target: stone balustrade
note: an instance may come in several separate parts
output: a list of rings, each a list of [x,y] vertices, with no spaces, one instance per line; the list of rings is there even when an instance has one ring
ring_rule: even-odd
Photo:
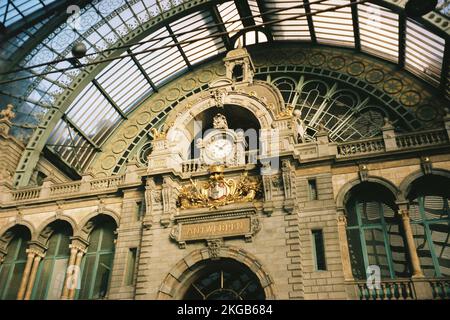
[[[378,289],[368,285],[367,281],[363,280],[359,281],[348,281],[347,284],[354,287],[357,299],[364,300],[404,300],[427,299],[439,299],[446,300],[450,299],[450,279],[432,279],[425,278],[423,279],[398,279],[384,280],[380,281]]]
[[[35,199],[40,198],[41,188],[37,187],[32,187],[34,188],[27,188],[19,190],[14,190],[12,193],[12,200],[15,201],[21,201]]]
[[[51,184],[47,186],[45,182],[41,187],[24,188],[11,191],[11,196],[8,202],[24,202],[32,200],[40,200],[49,199],[66,198],[69,196],[75,196],[88,193],[91,194],[97,192],[109,192],[118,189],[124,182],[125,175],[118,176],[115,176],[104,178],[57,184]]]
[[[72,183],[68,183],[58,184],[50,186],[50,196],[55,196],[76,193],[80,190],[81,182],[70,182]]]
[[[414,284],[410,279],[398,279],[394,280],[384,280],[380,281],[379,288],[373,287],[368,285],[367,281],[359,281],[353,282],[357,293],[357,297],[361,300],[409,300],[416,299],[415,293]]]
[[[432,279],[428,281],[431,287],[433,298],[434,299],[443,299],[447,300],[450,299],[450,279]]]
[[[404,134],[396,134],[396,140],[397,148],[402,149],[408,148],[421,147],[435,145],[444,144],[449,142],[449,138],[445,130],[434,130],[430,131],[426,131],[410,134],[412,133]]]
[[[380,153],[385,152],[385,146],[383,138],[378,138],[368,139],[346,143],[341,143],[337,145],[337,157],[347,157],[356,156],[375,153]]]

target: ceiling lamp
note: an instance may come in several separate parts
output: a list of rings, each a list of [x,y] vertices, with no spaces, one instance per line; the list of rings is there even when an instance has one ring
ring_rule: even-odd
[[[438,2],[438,0],[410,0],[406,3],[405,8],[405,12],[407,16],[412,17],[420,17],[428,13],[433,10],[436,6]]]
[[[74,57],[78,59],[79,59],[85,56],[87,51],[87,49],[85,45],[83,43],[79,42],[79,43],[74,44],[71,51],[73,56]]]

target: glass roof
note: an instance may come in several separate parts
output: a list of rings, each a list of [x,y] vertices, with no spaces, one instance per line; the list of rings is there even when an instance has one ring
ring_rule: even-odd
[[[70,104],[51,135],[46,147],[54,150],[66,162],[82,171],[88,167],[90,161],[115,128],[145,99],[169,81],[199,64],[224,52],[237,43],[230,41],[238,39],[245,45],[276,41],[289,41],[316,42],[320,44],[359,48],[364,52],[395,63],[401,63],[409,71],[438,88],[447,76],[443,74],[444,53],[446,38],[432,32],[419,22],[411,20],[402,21],[398,11],[370,3],[349,5],[353,0],[312,0],[308,2],[288,0],[249,0],[241,3],[229,1],[212,1],[196,11],[181,15],[164,25],[151,29],[139,43],[130,47],[117,59],[109,63],[93,80],[83,84],[77,97]],[[70,23],[64,23],[54,30],[20,61],[19,65],[30,69],[9,76],[13,78],[27,78],[8,84],[0,85],[0,103],[11,102],[16,106],[16,116],[13,134],[26,140],[61,94],[73,90],[73,83],[81,71],[77,69],[65,70],[74,66],[66,59],[71,57],[71,48],[74,42],[82,42],[86,45],[88,56],[79,60],[81,64],[91,63],[101,56],[101,51],[125,42],[124,38],[139,27],[168,10],[192,1],[188,0],[96,0],[81,8],[79,25],[74,29]],[[0,6],[0,18],[6,27],[53,2],[49,0],[3,0]],[[11,57],[46,23],[48,19],[33,26],[1,45],[0,56],[3,60]],[[437,10],[448,15],[449,1],[440,1]],[[406,37],[399,37],[400,27],[403,22]],[[404,42],[404,56],[399,57],[402,38]],[[307,18],[306,13],[314,13]],[[249,15],[252,21],[249,26]]]
[[[2,0],[0,3],[0,21],[3,25],[7,27],[20,20],[26,18],[30,15],[38,10],[42,9],[46,9],[48,5],[55,2],[57,0]]]

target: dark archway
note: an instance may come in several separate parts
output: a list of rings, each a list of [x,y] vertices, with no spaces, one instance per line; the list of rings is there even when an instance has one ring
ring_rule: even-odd
[[[187,289],[183,296],[184,300],[265,300],[265,293],[256,275],[246,266],[232,259],[224,259],[214,260],[208,259],[197,263],[193,270],[196,270],[188,280],[187,284]]]

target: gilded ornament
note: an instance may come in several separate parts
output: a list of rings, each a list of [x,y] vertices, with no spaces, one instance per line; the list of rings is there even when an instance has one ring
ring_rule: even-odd
[[[211,166],[209,170],[211,174],[208,182],[201,182],[191,180],[190,184],[183,186],[179,191],[177,206],[182,209],[195,208],[203,208],[207,207],[217,209],[218,207],[233,203],[251,202],[261,193],[261,183],[258,179],[248,176],[247,171],[238,179],[225,179],[223,172],[223,166]]]

